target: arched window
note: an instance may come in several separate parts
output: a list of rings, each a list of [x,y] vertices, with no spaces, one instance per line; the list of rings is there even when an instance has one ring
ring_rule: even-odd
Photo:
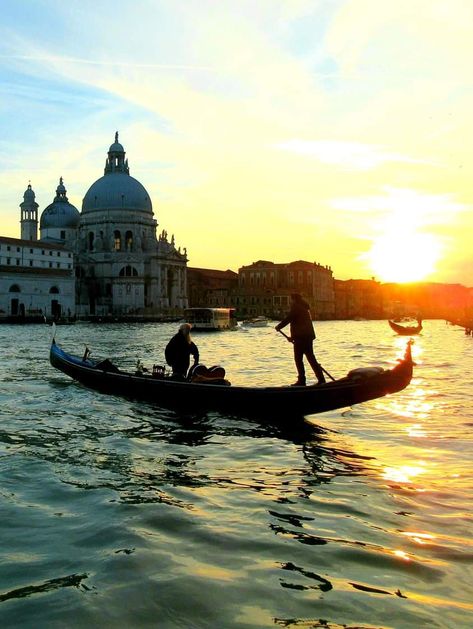
[[[138,276],[138,272],[135,267],[133,267],[129,265],[127,265],[120,270],[119,275],[121,277],[136,277]]]
[[[52,286],[50,289],[49,293],[52,294],[59,294],[59,288],[55,286]]]
[[[92,251],[94,246],[94,234],[93,232],[89,232],[88,237],[88,247],[90,251]]]
[[[115,230],[114,233],[114,247],[115,251],[120,251],[121,249],[121,233],[119,230]]]
[[[132,250],[133,240],[133,235],[131,231],[127,231],[125,235],[125,245],[126,251],[130,251]]]
[[[16,284],[14,284],[9,288],[9,292],[16,293],[22,292],[21,291],[20,287]]]

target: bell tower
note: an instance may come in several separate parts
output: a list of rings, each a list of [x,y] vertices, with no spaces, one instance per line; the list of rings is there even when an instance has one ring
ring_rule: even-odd
[[[20,222],[21,228],[21,239],[25,240],[36,241],[38,238],[38,205],[35,200],[35,194],[29,182],[27,189],[23,195],[24,201],[20,204],[21,212],[21,218]]]

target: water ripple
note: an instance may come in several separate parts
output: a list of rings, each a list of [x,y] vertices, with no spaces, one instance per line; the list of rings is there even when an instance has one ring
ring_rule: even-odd
[[[0,326],[0,341],[5,349],[0,378],[1,425],[0,434],[0,531],[2,536],[0,589],[3,626],[73,627],[100,626],[226,627],[407,627],[464,627],[472,616],[473,580],[471,453],[473,417],[470,401],[472,364],[471,340],[443,323],[431,321],[413,346],[417,365],[412,385],[398,394],[351,408],[309,417],[307,423],[288,428],[216,413],[183,415],[148,404],[97,393],[72,382],[49,366],[47,358],[50,329],[45,326]],[[202,357],[208,364],[223,363],[233,384],[292,382],[295,374],[290,349],[270,327],[239,333],[195,335]],[[388,367],[404,352],[406,340],[395,336],[383,321],[375,322],[318,322],[318,358],[331,373],[341,376],[355,366],[376,364]],[[60,328],[60,341],[66,348],[80,353],[86,341],[96,358],[108,356],[130,369],[138,357],[149,363],[162,361],[162,350],[175,325],[80,325]]]

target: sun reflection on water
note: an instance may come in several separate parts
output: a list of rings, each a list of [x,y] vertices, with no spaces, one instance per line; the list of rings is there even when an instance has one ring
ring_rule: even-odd
[[[402,531],[401,534],[407,537],[412,541],[417,543],[421,545],[426,545],[431,541],[435,540],[436,536],[428,533],[421,533],[410,531]]]
[[[400,483],[412,483],[413,478],[423,474],[426,472],[425,468],[420,466],[406,465],[401,465],[397,467],[385,467],[382,477],[386,480],[393,482]]]
[[[419,438],[428,436],[427,435],[427,433],[423,428],[422,424],[417,423],[406,427],[405,430],[408,436],[415,438]]]
[[[400,550],[396,550],[392,552],[395,556],[406,561],[406,562],[411,560],[407,553],[404,551]]]

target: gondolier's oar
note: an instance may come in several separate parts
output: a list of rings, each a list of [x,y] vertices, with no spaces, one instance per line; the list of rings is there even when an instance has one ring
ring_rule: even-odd
[[[333,381],[337,380],[319,363],[318,363],[323,372]],[[293,340],[286,334],[281,330],[278,330],[288,341],[289,342],[293,343]]]
[[[279,333],[285,337],[288,341],[289,342],[293,343],[293,340],[285,333],[281,330],[278,330]]]

